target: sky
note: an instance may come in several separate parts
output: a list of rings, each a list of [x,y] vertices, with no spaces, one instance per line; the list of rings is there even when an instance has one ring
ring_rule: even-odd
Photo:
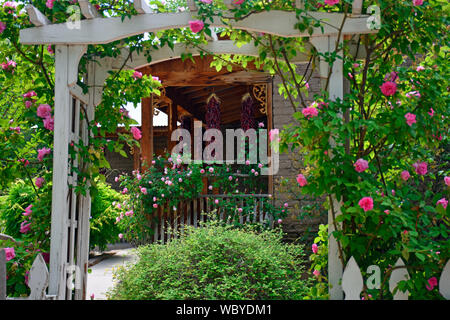
[[[128,103],[125,107],[129,112],[129,117],[137,121],[139,126],[141,126],[141,104],[139,103],[136,107],[136,109],[133,104],[134,103]],[[167,126],[168,124],[168,117],[166,113],[160,112],[158,115],[153,117],[153,120],[154,126]]]

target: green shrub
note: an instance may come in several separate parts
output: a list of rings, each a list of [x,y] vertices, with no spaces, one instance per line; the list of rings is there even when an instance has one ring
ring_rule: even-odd
[[[116,223],[116,219],[120,214],[121,210],[113,205],[114,201],[118,203],[124,201],[124,196],[110,187],[110,186],[105,183],[97,183],[96,187],[96,192],[92,193],[91,217],[90,224],[90,247],[93,248],[97,246],[103,251],[108,243],[115,243],[119,241],[118,234],[123,232],[121,226]]]
[[[282,243],[282,233],[278,230],[267,230],[259,233],[254,228],[246,227],[238,229],[221,225],[217,222],[211,222],[199,228],[187,227],[185,234],[167,244],[151,244],[137,249],[139,260],[134,264],[116,269],[114,275],[117,281],[116,286],[107,294],[110,299],[144,300],[167,299],[179,300],[184,299],[206,300],[213,299],[248,300],[265,299],[303,299],[307,294],[309,281],[302,279],[304,258],[303,246]]]

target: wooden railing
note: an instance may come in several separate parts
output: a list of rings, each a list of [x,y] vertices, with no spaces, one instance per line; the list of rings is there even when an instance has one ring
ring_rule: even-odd
[[[164,243],[168,241],[172,238],[176,238],[178,234],[183,232],[186,225],[191,226],[198,227],[201,222],[205,222],[211,218],[212,211],[215,218],[224,221],[228,220],[229,224],[235,222],[229,220],[231,213],[226,211],[222,202],[236,201],[240,207],[252,205],[254,209],[251,213],[245,216],[240,213],[237,218],[240,225],[249,222],[273,225],[273,219],[271,215],[263,210],[263,202],[271,197],[267,194],[258,194],[252,195],[248,194],[228,195],[221,195],[209,194],[207,195],[200,195],[197,199],[182,201],[175,207],[171,207],[167,205],[163,205],[159,207],[156,213],[156,217],[151,226],[154,232],[153,236],[150,242],[155,242],[160,241]],[[217,206],[213,201],[217,199],[221,202]]]

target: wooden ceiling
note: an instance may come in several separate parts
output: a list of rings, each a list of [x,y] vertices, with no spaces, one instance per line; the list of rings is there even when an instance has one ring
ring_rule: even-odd
[[[193,57],[194,61],[177,59],[167,61],[145,67],[139,70],[145,74],[149,74],[153,76],[157,76],[161,81],[166,90],[166,96],[170,98],[174,104],[180,106],[196,118],[205,122],[206,106],[206,101],[212,93],[216,94],[221,101],[221,122],[224,124],[232,123],[240,120],[241,110],[241,100],[244,94],[252,91],[252,84],[265,83],[272,81],[270,75],[256,70],[255,66],[250,66],[248,71],[240,68],[235,68],[230,72],[224,68],[218,72],[210,66],[212,59],[211,57]],[[255,118],[259,118],[265,116],[258,111],[260,107],[255,98]],[[184,112],[177,112],[180,117]]]

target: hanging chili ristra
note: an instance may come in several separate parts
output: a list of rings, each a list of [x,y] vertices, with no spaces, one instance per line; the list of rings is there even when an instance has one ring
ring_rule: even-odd
[[[241,127],[245,132],[249,129],[254,129],[255,127],[254,114],[254,103],[252,98],[249,93],[247,93],[243,96],[242,100],[241,117]]]

